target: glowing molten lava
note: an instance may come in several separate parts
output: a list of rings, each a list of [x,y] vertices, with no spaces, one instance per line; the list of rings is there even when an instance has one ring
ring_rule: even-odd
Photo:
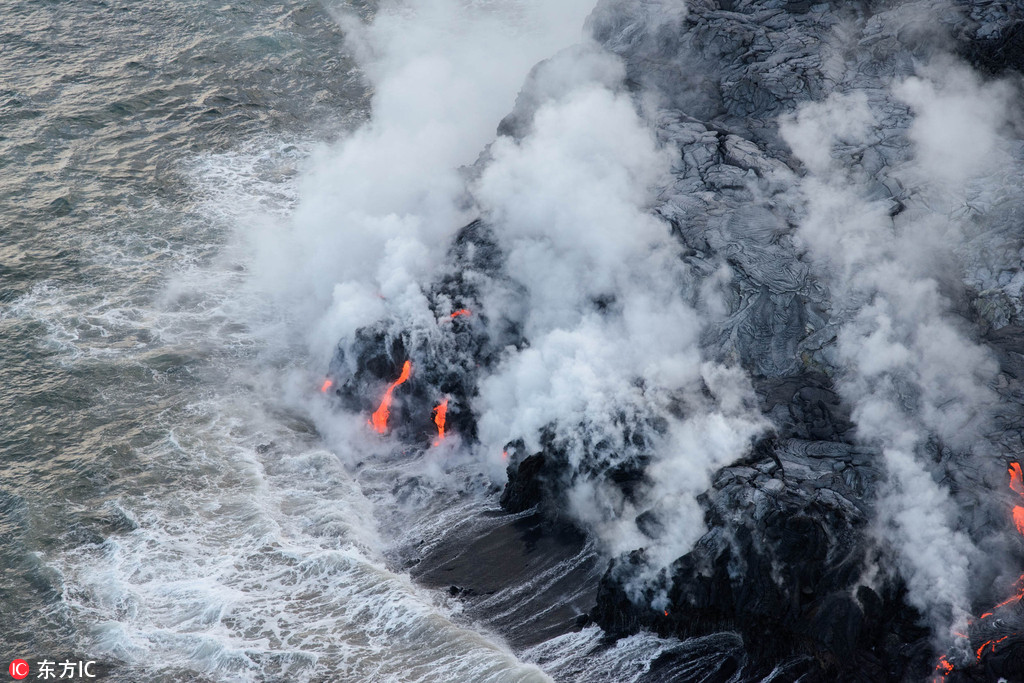
[[[980,615],[979,622],[994,616],[995,611],[1009,605],[1024,601],[1024,574],[1015,583],[1016,594],[996,605],[991,610]],[[1008,471],[1010,478],[1010,489],[1024,498],[1024,473],[1020,464],[1015,462],[1010,464]],[[977,661],[981,661],[986,650],[994,655],[997,645],[1007,640],[1011,636],[1007,635],[997,639],[984,641],[975,651]],[[956,667],[943,654],[936,667],[936,678],[946,678]],[[1024,536],[1024,506],[1018,505],[1012,508],[1012,516],[1017,530]]]
[[[386,431],[388,421],[390,414],[390,407],[392,402],[394,389],[408,380],[411,373],[411,362],[406,360],[404,364],[399,378],[388,387],[379,407],[372,415],[369,423],[378,433],[382,434]]]
[[[445,429],[448,401],[447,396],[441,403],[434,408],[434,422],[437,428],[438,436],[434,443],[435,446],[439,445],[441,441],[445,438]]]
[[[1024,495],[1024,474],[1022,474],[1022,469],[1020,463],[1012,463],[1009,468],[1008,471],[1010,475],[1010,489],[1021,495]]]
[[[450,317],[453,319],[457,317],[463,316],[467,316],[467,317],[471,315],[471,311],[467,309],[460,309],[453,312]]]
[[[333,385],[333,381],[327,378],[320,389],[321,393],[326,393]]]
[[[995,645],[1004,641],[1010,637],[1008,636],[1004,636],[996,640],[990,640],[985,642],[977,649],[976,654],[978,660],[980,661],[982,654],[986,647],[991,646],[991,652],[994,653],[995,651]]]
[[[1019,506],[1015,506],[1012,513],[1015,524],[1019,532],[1024,536],[1024,507]]]

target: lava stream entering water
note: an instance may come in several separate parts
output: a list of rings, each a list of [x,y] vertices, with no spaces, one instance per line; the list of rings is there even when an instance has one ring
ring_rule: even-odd
[[[434,422],[437,428],[438,436],[434,443],[434,447],[438,445],[445,439],[445,429],[448,404],[449,399],[446,397],[441,403],[434,408]]]
[[[386,431],[390,412],[390,408],[393,398],[393,393],[394,389],[408,380],[411,373],[411,362],[406,360],[402,368],[401,374],[397,380],[389,385],[379,407],[372,415],[369,423],[378,433],[382,434]]]

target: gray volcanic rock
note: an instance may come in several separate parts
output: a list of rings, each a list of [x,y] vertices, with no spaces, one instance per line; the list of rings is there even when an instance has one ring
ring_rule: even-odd
[[[907,597],[907,586],[871,527],[886,473],[878,450],[856,445],[852,409],[838,394],[837,335],[850,317],[804,254],[795,234],[804,209],[793,191],[805,171],[780,140],[778,118],[835,93],[863,92],[878,123],[869,144],[837,148],[835,158],[868,180],[869,197],[898,217],[916,198],[891,171],[912,157],[909,106],[892,96],[891,85],[934,57],[955,54],[987,74],[1018,78],[1024,67],[1024,21],[1019,3],[978,0],[837,3],[794,0],[639,0],[602,0],[590,19],[590,32],[605,49],[621,58],[627,85],[637,93],[661,143],[676,152],[671,179],[654,209],[682,245],[682,258],[706,284],[725,266],[732,276],[720,289],[725,312],[705,328],[700,344],[706,357],[743,366],[776,433],[752,445],[746,459],[719,470],[701,501],[707,533],[652,581],[642,547],[613,559],[601,582],[591,618],[615,637],[646,629],[683,638],[721,632],[739,633],[747,658],[724,667],[723,680],[803,680],[905,681],[925,679],[937,660],[934,635]],[[417,370],[395,399],[402,439],[423,444],[430,436],[430,408],[442,395],[451,397],[451,419],[469,440],[477,433],[471,406],[480,374],[500,362],[501,348],[530,345],[517,322],[515,283],[486,224],[478,221],[462,230],[452,246],[450,267],[427,292],[439,323],[417,329],[383,326],[362,331],[348,356],[340,350],[331,369],[339,395],[354,409],[368,412],[408,358]],[[927,444],[928,472],[950,490],[963,514],[959,527],[983,548],[1020,565],[1024,554],[1008,516],[1013,502],[1004,492],[1003,463],[1019,456],[1024,442],[1024,242],[1019,177],[1003,183],[1002,194],[962,208],[967,243],[962,266],[934,276],[966,336],[989,349],[999,364],[998,397],[982,466],[935,439]],[[508,444],[508,479],[500,503],[509,512],[535,511],[551,523],[575,525],[568,512],[570,488],[582,477],[612,487],[631,505],[649,485],[650,443],[666,429],[656,418],[622,417],[621,453],[602,442],[582,444],[572,462],[553,429],[542,435],[540,450],[527,452],[522,441]],[[998,640],[988,656],[961,656],[948,680],[1024,680],[1024,615],[1003,613],[967,633],[972,650]],[[539,105],[559,92],[558,63],[570,60],[596,82],[616,83],[620,74],[590,48],[574,48],[535,68],[499,134],[523,138]],[[640,511],[635,526],[653,541],[663,534],[666,520],[650,509]],[[484,311],[482,292],[497,285],[508,293],[506,311]],[[979,587],[973,598],[980,613],[1006,596],[995,588]],[[445,319],[461,307],[474,311],[473,316]]]
[[[417,328],[401,323],[383,323],[359,330],[351,345],[339,344],[328,371],[328,377],[333,383],[331,391],[347,409],[368,415],[376,409],[387,387],[400,376],[405,362],[411,362],[412,371],[409,380],[394,388],[389,431],[409,442],[427,445],[436,434],[433,415],[434,407],[447,397],[447,428],[472,441],[476,433],[476,421],[469,407],[480,371],[494,365],[502,347],[523,343],[518,331],[506,318],[490,320],[480,304],[480,288],[484,282],[501,277],[502,257],[487,227],[482,221],[475,221],[460,230],[450,248],[449,268],[438,280],[428,294],[436,318]]]
[[[961,3],[967,19],[954,34],[957,42],[957,52],[976,68],[994,74],[1000,74],[1009,71],[1024,72],[1024,9],[1018,3],[1006,2],[979,3]]]
[[[949,50],[991,75],[1022,71],[1022,17],[1020,4],[992,2],[897,2],[830,3],[742,0],[693,0],[685,13],[664,11],[679,3],[603,1],[590,19],[593,34],[606,48],[620,56],[635,87],[661,96],[657,128],[663,142],[680,150],[673,181],[657,209],[688,249],[694,269],[710,276],[716,263],[726,262],[733,274],[729,316],[705,334],[705,348],[718,358],[737,357],[752,376],[763,406],[783,440],[746,463],[721,470],[703,500],[709,531],[691,552],[675,562],[659,587],[634,585],[643,563],[642,550],[614,560],[604,578],[594,620],[617,634],[646,628],[683,637],[733,629],[742,634],[751,660],[745,670],[752,681],[789,655],[811,657],[806,673],[813,680],[915,680],[927,674],[931,646],[919,616],[905,601],[900,577],[891,576],[880,595],[859,583],[879,551],[867,532],[878,482],[885,477],[877,455],[853,448],[850,416],[832,387],[835,341],[842,319],[827,288],[814,277],[791,236],[800,211],[787,194],[800,169],[778,141],[777,117],[834,92],[863,91],[883,125],[873,146],[845,152],[844,162],[875,178],[875,198],[888,201],[892,216],[902,212],[909,191],[887,176],[887,169],[909,158],[908,109],[887,91],[893,81],[913,74],[914,63]],[[989,260],[976,261],[977,274],[951,283],[954,298],[970,301],[979,319],[977,339],[983,334],[1002,365],[1001,443],[1008,458],[1019,452],[1020,388],[1021,292],[1019,232],[1021,196],[1005,197],[986,218]],[[972,531],[1008,529],[988,497],[984,476],[953,472],[954,463],[939,446],[934,460],[958,483],[953,488],[968,509],[989,511],[971,519]],[[1001,665],[987,664],[988,672],[1020,678],[1014,655],[1002,653]],[[652,608],[659,591],[667,596],[666,615]],[[961,661],[954,676],[974,676],[972,665]],[[994,278],[993,262],[1006,274]]]
[[[635,567],[643,551],[613,560],[603,579],[593,617],[613,632],[629,633],[640,627],[683,637],[730,630],[742,635],[747,659],[742,668],[742,680],[759,680],[787,657],[801,661],[802,680],[850,680],[897,681],[922,678],[930,668],[929,630],[917,623],[921,616],[904,602],[904,588],[896,576],[885,582],[881,594],[859,582],[876,558],[864,529],[871,518],[870,500],[880,478],[876,454],[856,447],[836,443],[770,439],[759,443],[748,461],[722,469],[703,500],[709,532],[699,540],[693,550],[677,560],[662,577],[662,585],[635,586]]]
[[[541,437],[541,451],[529,454],[521,440],[508,444],[505,451],[509,463],[507,469],[508,479],[500,501],[501,507],[510,512],[521,512],[536,507],[551,521],[574,527],[576,523],[567,513],[569,502],[566,497],[578,477],[597,477],[618,488],[627,499],[633,499],[639,489],[649,484],[646,476],[650,447],[648,441],[649,433],[658,431],[658,424],[640,425],[627,424],[622,426],[624,433],[624,442],[630,445],[621,452],[616,451],[613,458],[610,445],[602,442],[587,444],[587,459],[575,468],[570,462],[567,446],[559,442],[553,429],[545,430]]]

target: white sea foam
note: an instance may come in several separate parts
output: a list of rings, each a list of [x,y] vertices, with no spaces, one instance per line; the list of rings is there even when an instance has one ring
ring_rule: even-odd
[[[309,417],[318,415],[325,423],[338,416],[326,405],[307,361],[262,302],[241,285],[245,246],[204,244],[208,258],[169,258],[175,267],[161,296],[120,302],[98,301],[82,309],[44,302],[76,300],[70,296],[55,297],[49,284],[23,299],[10,314],[28,316],[50,328],[51,349],[73,370],[108,352],[125,373],[156,372],[163,378],[155,385],[136,388],[137,400],[155,402],[160,408],[144,427],[154,437],[136,444],[110,501],[112,513],[133,528],[113,533],[103,543],[80,545],[52,560],[64,583],[63,603],[80,629],[80,648],[150,681],[203,675],[218,681],[302,680],[403,681],[549,681],[536,666],[520,662],[497,635],[456,623],[457,605],[387,569],[375,506],[344,466],[356,456],[328,450]],[[194,220],[206,221],[201,234],[224,235],[238,222],[289,210],[292,175],[279,169],[296,161],[289,147],[273,142],[250,152],[207,157],[192,164],[197,184],[215,189],[196,209]],[[175,362],[188,368],[184,383],[173,384]],[[145,332],[146,343],[124,344],[116,340]],[[268,208],[265,197],[274,196],[282,204]],[[99,322],[104,332],[82,334]]]

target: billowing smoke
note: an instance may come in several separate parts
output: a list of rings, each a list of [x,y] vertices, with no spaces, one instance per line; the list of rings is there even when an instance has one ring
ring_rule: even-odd
[[[476,465],[500,480],[504,475],[500,452],[520,439],[525,453],[549,449],[565,461],[559,484],[574,519],[594,530],[611,554],[644,547],[652,570],[679,558],[704,531],[697,499],[716,469],[737,459],[764,428],[750,383],[739,368],[710,361],[701,350],[702,312],[716,308],[710,295],[727,271],[699,279],[682,260],[681,246],[653,210],[672,181],[679,150],[664,149],[626,86],[626,65],[581,35],[592,0],[481,2],[450,0],[385,2],[370,23],[340,17],[373,91],[371,118],[337,144],[318,151],[308,168],[292,222],[258,236],[260,279],[304,333],[314,362],[326,365],[338,346],[347,360],[360,330],[374,326],[409,332],[427,346],[441,344],[438,324],[453,308],[438,311],[432,288],[445,268],[458,229],[479,218],[501,254],[500,276],[477,281],[480,328],[497,350],[466,400],[476,419]],[[996,365],[957,320],[964,205],[978,201],[976,186],[1008,164],[1001,137],[1012,92],[1005,84],[981,83],[965,66],[938,62],[884,91],[852,92],[802,106],[781,124],[781,134],[808,173],[775,181],[796,184],[794,200],[804,208],[797,236],[830,289],[838,344],[823,351],[830,366],[844,369],[839,383],[862,440],[883,452],[890,482],[879,503],[878,534],[895,551],[915,604],[941,624],[958,625],[969,612],[969,559],[978,554],[959,524],[936,449],[953,448],[966,459],[979,453]],[[617,39],[660,42],[678,34],[686,14],[682,3],[625,3]],[[366,416],[331,420],[333,430],[357,447]],[[510,335],[494,326],[497,319],[514,327],[517,342],[502,348]]]
[[[752,389],[735,372],[703,361],[698,343],[703,323],[685,297],[695,284],[665,223],[651,215],[652,189],[665,185],[672,157],[659,147],[629,98],[599,83],[584,81],[538,107],[525,138],[500,137],[490,149],[491,158],[472,191],[486,217],[496,228],[510,275],[523,285],[526,296],[522,326],[529,347],[508,353],[500,368],[483,382],[478,406],[481,417],[480,437],[485,451],[496,452],[509,440],[524,437],[528,453],[542,448],[540,436],[548,430],[569,461],[569,502],[576,517],[595,528],[614,553],[649,545],[648,557],[661,566],[681,555],[703,531],[702,515],[694,497],[708,487],[710,472],[740,456],[762,424],[752,409]],[[650,458],[648,490],[627,497],[607,479],[607,472],[624,466],[645,469],[635,460]],[[652,508],[665,528],[653,544],[641,534],[633,520]],[[701,396],[702,384],[714,398]]]
[[[472,218],[472,209],[464,200],[465,180],[459,168],[473,162],[493,136],[498,122],[511,110],[526,75],[538,61],[577,41],[592,0],[550,3],[539,0],[476,3],[468,0],[383,1],[369,24],[348,15],[340,16],[349,43],[372,89],[372,117],[338,143],[318,150],[303,177],[297,209],[289,224],[256,234],[258,282],[288,313],[296,329],[306,331],[315,362],[326,362],[339,338],[350,338],[355,330],[388,315],[400,317],[412,324],[430,314],[419,287],[439,264],[454,232]]]
[[[703,515],[696,501],[714,470],[742,455],[763,426],[751,386],[740,370],[707,361],[699,350],[702,322],[694,306],[702,292],[667,224],[653,215],[658,188],[668,185],[675,154],[660,145],[625,86],[625,70],[620,61],[583,38],[582,27],[593,2],[417,0],[383,5],[368,25],[346,15],[340,18],[373,90],[371,118],[337,144],[318,151],[304,177],[297,209],[289,225],[258,235],[260,281],[307,337],[313,364],[341,357],[351,365],[359,332],[376,325],[436,350],[444,338],[431,288],[445,268],[452,241],[461,227],[480,217],[493,235],[502,258],[502,277],[482,285],[473,321],[500,346],[501,333],[480,320],[512,322],[523,343],[498,350],[494,365],[480,372],[477,395],[466,398],[478,420],[477,467],[503,482],[504,464],[499,457],[506,443],[521,439],[529,453],[550,445],[566,458],[561,487],[574,520],[596,532],[611,553],[647,546],[652,570],[677,558],[703,531]],[[365,415],[325,419],[322,430],[346,451],[370,444]],[[621,472],[634,472],[637,484],[627,491],[613,481]],[[643,514],[658,521],[641,530],[635,519]],[[459,402],[453,400],[453,432],[457,434]]]
[[[971,190],[1001,171],[1008,161],[1000,144],[1000,131],[1006,122],[1009,92],[1005,84],[984,84],[965,67],[946,60],[894,85],[889,94],[854,92],[804,106],[781,125],[781,134],[808,170],[799,187],[806,204],[798,235],[832,289],[835,318],[841,321],[834,363],[845,371],[838,386],[852,407],[858,438],[881,449],[890,481],[879,502],[879,534],[897,552],[899,566],[908,583],[912,601],[939,625],[961,628],[970,611],[969,562],[980,554],[958,524],[958,511],[935,463],[935,449],[952,448],[964,458],[984,454],[983,427],[995,393],[989,388],[998,368],[984,348],[970,338],[956,312],[955,298],[962,287],[958,251],[965,243],[967,225],[959,211]],[[909,155],[890,138],[905,134],[912,142]],[[904,116],[913,117],[906,132],[894,130]]]

